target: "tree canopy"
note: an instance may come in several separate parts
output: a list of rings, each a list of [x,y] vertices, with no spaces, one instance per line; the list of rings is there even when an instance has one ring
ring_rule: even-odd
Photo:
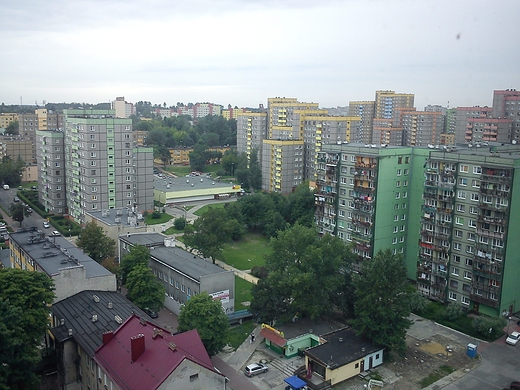
[[[317,235],[314,228],[308,228],[297,224],[287,229],[279,232],[277,237],[271,238],[270,245],[273,251],[266,258],[266,267],[269,273],[267,279],[253,289],[253,298],[249,310],[263,320],[270,321],[278,319],[287,319],[297,316],[308,316],[314,318],[331,313],[341,301],[337,298],[346,286],[345,281],[349,281],[350,269],[353,255],[346,244],[336,237],[326,235],[321,238]],[[275,297],[278,312],[269,302],[270,297]]]
[[[147,307],[153,310],[158,310],[162,307],[164,302],[165,288],[163,284],[155,277],[151,269],[146,265],[142,264],[138,264],[131,270],[126,279],[127,297],[138,306],[143,309]]]
[[[190,298],[181,309],[178,319],[179,324],[178,331],[183,332],[196,329],[209,355],[213,355],[219,352],[225,345],[229,330],[229,325],[227,317],[223,310],[220,300],[215,300],[204,291]]]
[[[41,359],[40,348],[41,342],[49,325],[49,308],[55,298],[53,281],[44,273],[15,269],[0,269],[0,363],[0,389],[17,388],[36,388],[39,378],[34,374],[33,369]]]
[[[9,209],[12,219],[20,223],[20,227],[25,217],[25,206],[20,202],[17,203],[13,203],[11,204]]]
[[[390,249],[377,252],[374,258],[364,263],[360,273],[353,278],[356,298],[355,309],[355,318],[352,323],[353,328],[361,335],[365,336],[377,344],[385,347],[400,354],[406,351],[405,339],[407,330],[412,323],[408,318],[410,314],[410,303],[413,293],[408,287],[405,262],[402,255],[393,255]]]
[[[98,263],[102,263],[105,259],[110,258],[115,256],[116,242],[112,239],[104,234],[102,227],[99,226],[93,221],[87,223],[85,227],[81,232],[75,244],[84,251],[89,256]]]
[[[194,221],[195,223],[186,225],[185,229],[184,240],[185,245],[192,250],[196,249],[206,258],[211,258],[214,264],[221,253],[225,243],[230,242],[231,240],[240,238],[243,234],[244,230],[240,223],[234,218],[230,218],[226,211],[222,208],[218,208],[210,207],[208,211]]]
[[[25,164],[21,158],[14,160],[8,156],[4,156],[0,165],[0,182],[3,184],[7,184],[11,186],[18,186],[21,182],[21,176],[25,168]]]
[[[122,283],[124,285],[126,284],[127,278],[131,271],[136,267],[140,265],[148,265],[150,257],[150,250],[146,246],[142,245],[135,245],[130,248],[129,253],[123,256],[119,270]]]

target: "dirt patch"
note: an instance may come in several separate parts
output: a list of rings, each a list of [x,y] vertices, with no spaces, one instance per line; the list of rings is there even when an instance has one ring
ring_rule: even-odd
[[[398,378],[394,383],[394,390],[414,390],[421,389],[421,381],[431,374],[446,375],[446,371],[440,368],[444,366],[450,367],[454,371],[469,371],[478,365],[481,361],[477,358],[471,358],[466,355],[466,346],[461,345],[446,337],[440,335],[436,335],[430,339],[424,340],[417,340],[407,336],[407,354],[404,360],[399,361],[385,365],[389,369],[393,371]]]

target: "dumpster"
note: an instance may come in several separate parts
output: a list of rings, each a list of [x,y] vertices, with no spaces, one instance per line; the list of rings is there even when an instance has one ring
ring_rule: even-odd
[[[473,358],[476,356],[477,352],[477,345],[470,343],[467,346],[467,356],[471,358]]]

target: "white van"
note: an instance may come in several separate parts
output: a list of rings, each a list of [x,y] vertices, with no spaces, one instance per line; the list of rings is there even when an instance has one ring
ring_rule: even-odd
[[[3,186],[4,191],[5,190],[9,190],[10,189],[9,185],[5,184]]]

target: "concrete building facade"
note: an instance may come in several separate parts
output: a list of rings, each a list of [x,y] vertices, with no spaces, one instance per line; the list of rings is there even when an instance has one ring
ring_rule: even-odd
[[[487,148],[451,147],[440,148],[402,147],[365,147],[353,145],[326,145],[319,155],[317,190],[315,196],[315,220],[321,234],[333,234],[349,243],[354,243],[354,251],[359,257],[357,267],[381,249],[391,248],[394,254],[402,253],[405,258],[408,278],[417,283],[417,290],[429,298],[445,303],[456,303],[465,309],[496,316],[519,311],[520,287],[517,282],[520,275],[520,260],[517,255],[520,244],[514,237],[520,226],[520,207],[515,204],[519,201],[520,181],[516,176],[520,167],[520,146],[495,144]]]
[[[39,199],[46,211],[57,214],[68,214],[66,194],[65,154],[64,133],[61,131],[36,131],[36,142],[38,175]]]
[[[64,135],[65,149],[65,169],[68,213],[75,221],[84,222],[84,211],[91,211],[127,207],[132,207],[140,212],[153,209],[153,149],[134,147],[132,139],[132,119],[116,118],[114,110],[65,110],[66,120],[66,127]]]
[[[165,307],[178,315],[183,304],[193,296],[200,293],[206,293],[221,301],[224,311],[229,314],[234,312],[235,296],[235,276],[233,272],[225,270],[176,246],[174,238],[170,238],[158,233],[145,233],[141,234],[128,234],[119,237],[119,255],[122,259],[134,245],[143,245],[150,249],[151,255],[149,264],[154,274],[163,284],[166,290]]]

